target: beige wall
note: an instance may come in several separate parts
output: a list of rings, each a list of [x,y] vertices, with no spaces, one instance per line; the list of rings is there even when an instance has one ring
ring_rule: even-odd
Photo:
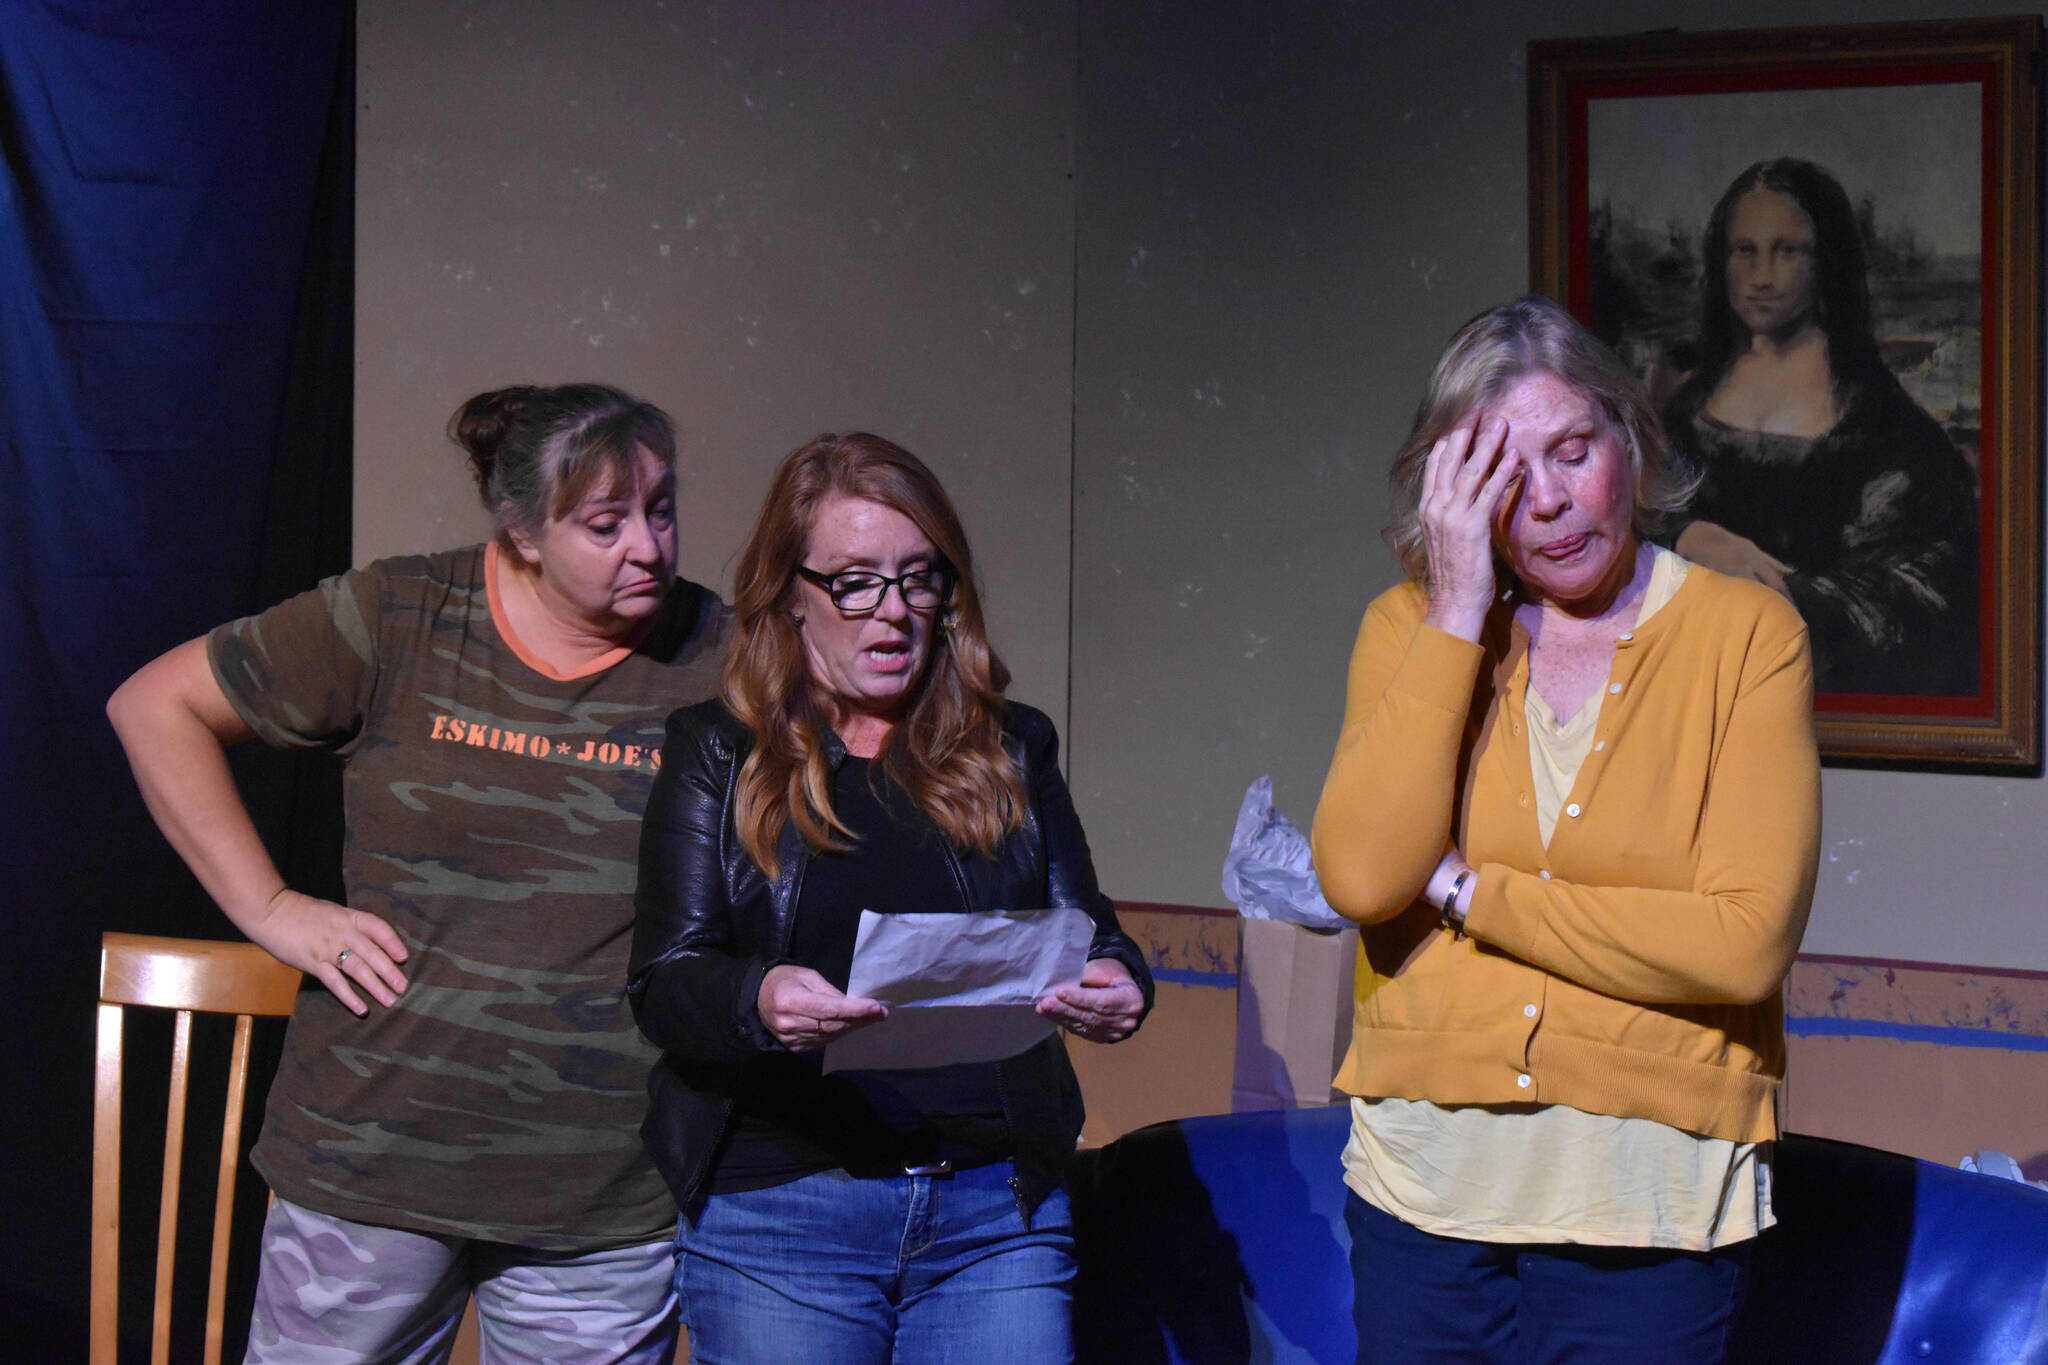
[[[643,394],[675,415],[684,439],[683,572],[729,590],[729,567],[778,457],[823,429],[869,429],[896,439],[931,462],[954,495],[980,554],[993,632],[1017,673],[1013,693],[1065,719],[1070,505],[1073,20],[1071,5],[1034,0],[830,5],[785,1],[559,4],[538,0],[364,0],[359,6],[357,559],[480,539],[488,530],[457,453],[439,434],[454,406],[475,391],[510,383],[598,378]]]
[[[1276,6],[1249,0],[1164,5],[972,2],[555,5],[362,0],[359,86],[358,557],[476,538],[483,527],[441,422],[470,391],[516,380],[597,376],[643,391],[678,415],[689,446],[685,571],[721,583],[774,457],[823,427],[868,425],[927,455],[956,492],[983,559],[997,640],[1019,674],[1015,694],[1065,717],[1075,790],[1111,894],[1146,902],[1219,904],[1218,867],[1244,784],[1270,771],[1283,809],[1307,822],[1339,718],[1344,663],[1361,608],[1394,574],[1374,532],[1385,516],[1384,469],[1438,345],[1464,316],[1526,286],[1524,43],[1667,25],[1672,7],[1621,3]],[[2048,786],[2037,780],[1829,771],[1824,850],[1809,952],[2048,969],[2040,905],[2048,871]],[[1716,25],[1822,23],[2004,12],[2006,4],[1724,3]]]
[[[1699,21],[1702,7],[1578,0],[1542,5],[1484,0],[1454,5],[1208,3],[1081,6],[1072,777],[1113,895],[1219,905],[1218,869],[1244,785],[1270,771],[1279,807],[1307,824],[1341,716],[1344,665],[1364,605],[1396,577],[1376,530],[1388,517],[1384,472],[1438,348],[1465,317],[1527,287],[1525,45],[1530,39],[1623,33]],[[2048,785],[2039,780],[1829,770],[1824,783],[1824,844],[1808,952],[2048,969]],[[1713,27],[1839,23],[2011,12],[2007,4],[1730,0],[1711,9]]]

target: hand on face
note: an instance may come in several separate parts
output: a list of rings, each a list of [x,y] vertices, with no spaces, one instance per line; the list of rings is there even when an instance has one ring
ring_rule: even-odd
[[[1429,623],[1462,638],[1476,640],[1495,593],[1493,527],[1523,460],[1509,445],[1509,424],[1499,415],[1473,413],[1434,444],[1425,464],[1419,508],[1428,565]]]
[[[914,610],[904,600],[901,585],[888,587],[874,608],[856,613],[841,612],[825,589],[801,577],[794,583],[796,617],[813,679],[840,707],[840,736],[859,753],[865,746],[848,729],[888,732],[916,692],[933,642],[936,609]],[[934,545],[908,516],[882,503],[836,494],[819,507],[802,565],[826,577],[851,569],[870,570],[889,579],[939,564]]]
[[[1632,580],[1635,572],[1634,475],[1625,441],[1593,397],[1558,376],[1538,372],[1517,381],[1489,410],[1507,425],[1509,440],[1520,457],[1522,477],[1504,502],[1496,527],[1501,550],[1528,600],[1578,615],[1602,612]]]

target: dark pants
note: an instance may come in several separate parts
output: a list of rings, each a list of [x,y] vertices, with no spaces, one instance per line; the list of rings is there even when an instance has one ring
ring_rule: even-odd
[[[1555,1244],[1499,1244],[1440,1237],[1417,1230],[1347,1192],[1345,1216],[1351,1239],[1360,1365],[1483,1363],[1614,1362],[1618,1365],[1712,1365],[1725,1359],[1729,1332],[1746,1286],[1753,1241],[1709,1253]]]

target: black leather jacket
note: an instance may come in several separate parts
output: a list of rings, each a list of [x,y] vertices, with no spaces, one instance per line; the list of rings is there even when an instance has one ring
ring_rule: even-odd
[[[739,844],[732,819],[737,776],[751,733],[716,700],[673,712],[644,820],[628,993],[642,1032],[666,1054],[650,1077],[650,1108],[642,1130],[648,1150],[686,1213],[693,1212],[750,1060],[781,1048],[759,1017],[755,999],[769,968],[788,961],[798,895],[810,853],[793,826],[785,826],[778,849],[779,874],[773,884]],[[1005,744],[1025,776],[1028,806],[1023,827],[988,857],[952,858],[956,882],[967,910],[1079,907],[1097,924],[1090,957],[1114,957],[1128,967],[1151,1008],[1154,984],[1138,948],[1119,928],[1112,905],[1097,885],[1087,845],[1058,766],[1055,728],[1043,713],[1011,702],[1005,718]],[[1060,1179],[1083,1124],[1082,1098],[1061,1038],[1055,1036],[998,1066],[998,1084],[1015,1149],[1013,1187],[1026,1220]],[[828,760],[837,767],[844,748],[828,733]]]

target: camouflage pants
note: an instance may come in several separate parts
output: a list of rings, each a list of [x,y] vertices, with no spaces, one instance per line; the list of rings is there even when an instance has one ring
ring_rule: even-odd
[[[583,1253],[556,1252],[372,1226],[323,1215],[278,1199],[266,1219],[247,1361],[269,1365],[352,1365],[359,1361],[411,1365],[446,1361],[471,1293],[478,1304],[481,1365],[540,1362],[550,1365],[668,1365],[678,1335],[671,1240]]]

